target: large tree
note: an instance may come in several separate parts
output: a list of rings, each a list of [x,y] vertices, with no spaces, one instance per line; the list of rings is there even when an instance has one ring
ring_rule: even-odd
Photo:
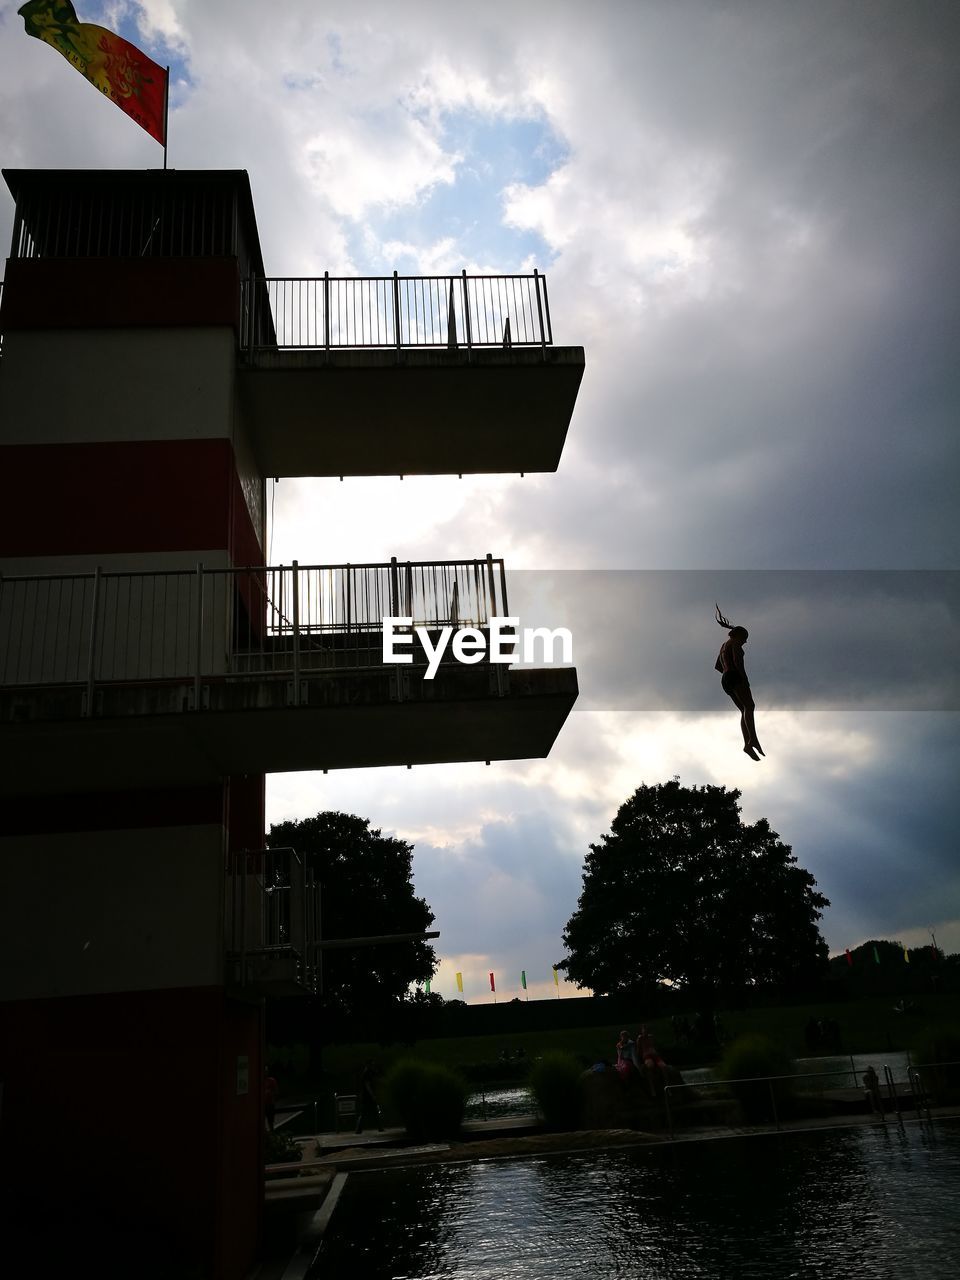
[[[698,1009],[709,1011],[724,996],[751,984],[798,989],[818,978],[827,962],[827,948],[816,923],[829,901],[815,889],[816,883],[764,818],[749,826],[740,819],[739,791],[711,786],[688,788],[676,780],[656,786],[642,785],[619,810],[610,829],[587,853],[579,905],[567,924],[563,939],[569,955],[560,965],[577,985],[601,993],[650,991],[663,982],[687,992]]]
[[[428,931],[435,917],[424,899],[415,895],[412,879],[412,845],[398,838],[383,835],[379,829],[370,829],[370,820],[337,812],[320,812],[317,817],[272,825],[267,844],[272,847],[292,847],[304,858],[321,886],[321,936],[326,940]],[[342,1013],[375,1013],[406,997],[410,984],[432,976],[436,963],[433,948],[424,940],[324,951],[322,966],[322,1005]]]

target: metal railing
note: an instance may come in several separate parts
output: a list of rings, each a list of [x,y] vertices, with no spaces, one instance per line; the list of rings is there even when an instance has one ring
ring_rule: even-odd
[[[250,278],[242,282],[241,313],[242,317],[241,346],[244,350],[377,348],[390,349],[437,347],[545,346],[553,343],[546,278],[537,271],[523,275],[468,275],[465,270],[458,275],[373,277],[339,278],[326,274],[321,278]]]
[[[305,860],[292,847],[233,852],[228,863],[226,894],[226,958],[236,963],[236,979],[238,986],[265,985],[278,980],[293,981],[311,991],[317,991],[320,932],[320,888]]]
[[[779,1130],[782,1126],[777,1104],[777,1086],[785,1082],[804,1082],[806,1087],[796,1087],[793,1096],[822,1096],[829,1090],[843,1089],[863,1097],[866,1105],[881,1119],[885,1118],[884,1107],[876,1105],[882,1098],[878,1076],[875,1094],[862,1084],[863,1075],[858,1075],[851,1058],[851,1070],[843,1069],[825,1072],[807,1072],[782,1075],[706,1081],[665,1085],[662,1095],[666,1122],[671,1138],[674,1132],[674,1116],[670,1096],[679,1097],[682,1091],[693,1091],[694,1098],[702,1090],[718,1090],[721,1101],[732,1102],[734,1097],[729,1090],[730,1085],[753,1086],[769,1105],[770,1122]],[[909,1102],[919,1116],[923,1110],[930,1119],[930,1100],[919,1071],[931,1072],[960,1067],[960,1063],[933,1064],[908,1065],[906,1079],[898,1081],[891,1066],[883,1064],[882,1071],[888,1109],[900,1120],[904,1095],[898,1091],[898,1084],[909,1087]]]
[[[488,555],[485,560],[299,566],[275,566],[211,569],[199,564],[195,568],[137,573],[96,570],[74,575],[0,576],[0,688],[78,684],[86,688],[85,714],[92,714],[94,689],[105,684],[193,681],[199,703],[200,682],[212,678],[259,678],[383,667],[382,621],[386,617],[408,617],[431,632],[448,625],[484,627],[491,617],[508,615],[504,563]],[[415,666],[426,659],[416,645],[411,646]]]

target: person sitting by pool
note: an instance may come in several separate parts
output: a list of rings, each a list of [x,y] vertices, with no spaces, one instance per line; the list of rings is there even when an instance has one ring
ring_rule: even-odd
[[[656,1048],[651,1034],[645,1025],[641,1025],[637,1035],[636,1044],[637,1054],[642,1064],[644,1077],[651,1096],[656,1097],[658,1091],[657,1087],[658,1081],[664,1088],[667,1084],[666,1065]]]

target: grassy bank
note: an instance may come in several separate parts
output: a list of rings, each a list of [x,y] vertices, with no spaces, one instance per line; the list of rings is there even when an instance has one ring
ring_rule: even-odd
[[[402,1056],[413,1056],[460,1070],[478,1086],[523,1080],[531,1062],[548,1050],[564,1050],[588,1060],[613,1059],[620,1025],[499,1035],[465,1036],[421,1040],[411,1045],[383,1046],[375,1042],[332,1045],[325,1047],[320,1065],[315,1063],[301,1077],[291,1076],[281,1080],[281,1091],[288,1096],[316,1096],[320,1101],[321,1127],[331,1127],[334,1093],[353,1093],[362,1063],[372,1058],[384,1071]],[[841,1053],[878,1053],[909,1050],[924,1028],[957,1022],[957,999],[953,994],[920,997],[916,1013],[896,1014],[891,997],[877,997],[846,1003],[725,1010],[719,1016],[726,1041],[751,1031],[771,1037],[791,1058],[812,1056],[805,1042],[805,1030],[809,1019],[830,1018],[839,1025]],[[669,1017],[647,1022],[665,1060],[681,1068],[713,1064],[722,1051],[676,1042]],[[508,1055],[507,1065],[500,1065],[503,1054]]]

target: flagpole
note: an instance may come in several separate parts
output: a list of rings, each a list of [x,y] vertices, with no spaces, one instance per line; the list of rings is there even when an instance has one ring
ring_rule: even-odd
[[[167,171],[168,117],[169,91],[170,67],[167,64],[166,71],[164,102],[163,125],[163,169]]]

